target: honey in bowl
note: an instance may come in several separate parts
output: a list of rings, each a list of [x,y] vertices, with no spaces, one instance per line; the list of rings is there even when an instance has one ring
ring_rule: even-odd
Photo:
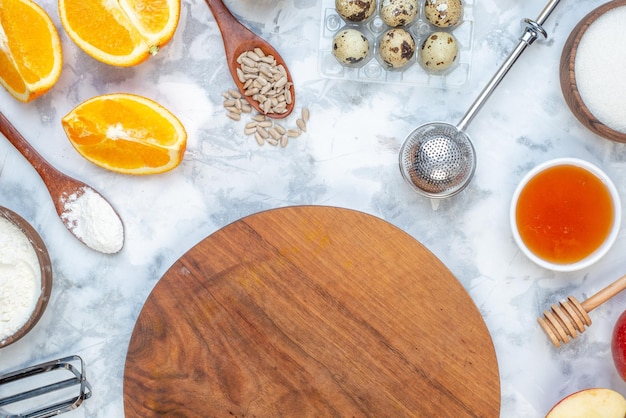
[[[608,249],[614,240],[619,228],[619,198],[614,186],[608,177],[596,167],[582,160],[570,159],[557,159],[545,163],[529,173],[516,192],[511,210],[511,221],[515,237],[523,251],[532,259],[542,266],[556,270],[573,270],[585,267],[599,259]]]

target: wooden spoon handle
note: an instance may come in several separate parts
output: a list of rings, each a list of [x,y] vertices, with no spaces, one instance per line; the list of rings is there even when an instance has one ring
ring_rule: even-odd
[[[612,283],[593,295],[581,303],[582,307],[588,312],[592,311],[594,309],[625,289],[626,289],[626,274]]]
[[[0,111],[0,131],[12,144],[29,162],[35,169],[43,179],[44,183],[48,184],[47,180],[52,176],[58,176],[62,174],[49,164],[22,135]]]
[[[63,173],[53,166],[42,156],[35,149],[0,111],[0,131],[25,158],[30,163],[40,176],[50,194],[57,213],[61,216],[65,209],[63,203],[64,196],[72,193],[86,186],[86,184]]]
[[[253,45],[258,37],[258,36],[251,31],[235,18],[221,0],[206,0],[207,3],[216,21],[222,35],[224,45],[226,54],[229,64],[237,58],[239,46],[243,44]]]

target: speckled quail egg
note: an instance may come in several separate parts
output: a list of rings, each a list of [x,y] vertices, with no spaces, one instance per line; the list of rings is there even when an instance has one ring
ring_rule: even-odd
[[[335,8],[339,15],[344,19],[351,22],[362,22],[367,20],[376,12],[376,0],[335,0]]]
[[[356,29],[348,28],[340,31],[333,37],[332,52],[333,54],[340,63],[353,66],[363,62],[369,56],[370,45],[366,36],[360,31]]]
[[[382,0],[380,8],[380,15],[382,19],[388,26],[395,27],[408,25],[414,21],[419,11],[418,0]]]
[[[425,0],[424,9],[425,16],[430,23],[438,27],[444,28],[457,26],[461,22],[463,15],[463,5],[462,0]]]
[[[428,70],[435,72],[440,72],[448,69],[454,64],[457,59],[459,50],[458,43],[452,34],[440,31],[431,34],[425,39],[421,47],[420,54],[420,59],[422,66]]]
[[[380,39],[379,46],[379,55],[388,69],[397,69],[405,66],[411,61],[415,53],[415,42],[411,34],[403,28],[392,28],[385,32]]]

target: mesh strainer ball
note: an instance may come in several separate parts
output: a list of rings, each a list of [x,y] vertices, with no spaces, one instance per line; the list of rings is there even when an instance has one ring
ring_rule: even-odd
[[[403,177],[414,190],[423,195],[432,198],[445,198],[455,195],[465,188],[473,176],[476,164],[476,158],[474,148],[468,136],[456,127],[446,123],[429,123],[416,128],[407,138],[401,148],[399,163]]]

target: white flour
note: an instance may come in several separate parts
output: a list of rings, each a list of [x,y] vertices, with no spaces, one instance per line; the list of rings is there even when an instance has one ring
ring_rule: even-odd
[[[0,217],[0,341],[8,338],[27,322],[34,310],[41,292],[41,273],[39,263],[34,248],[22,230],[5,218]]]
[[[116,253],[122,248],[124,241],[124,232],[121,220],[107,201],[91,188],[86,187],[81,190],[81,193],[75,193],[68,197],[64,204],[65,211],[62,215],[63,220],[69,221],[71,231],[89,247],[97,251],[108,254]]]

